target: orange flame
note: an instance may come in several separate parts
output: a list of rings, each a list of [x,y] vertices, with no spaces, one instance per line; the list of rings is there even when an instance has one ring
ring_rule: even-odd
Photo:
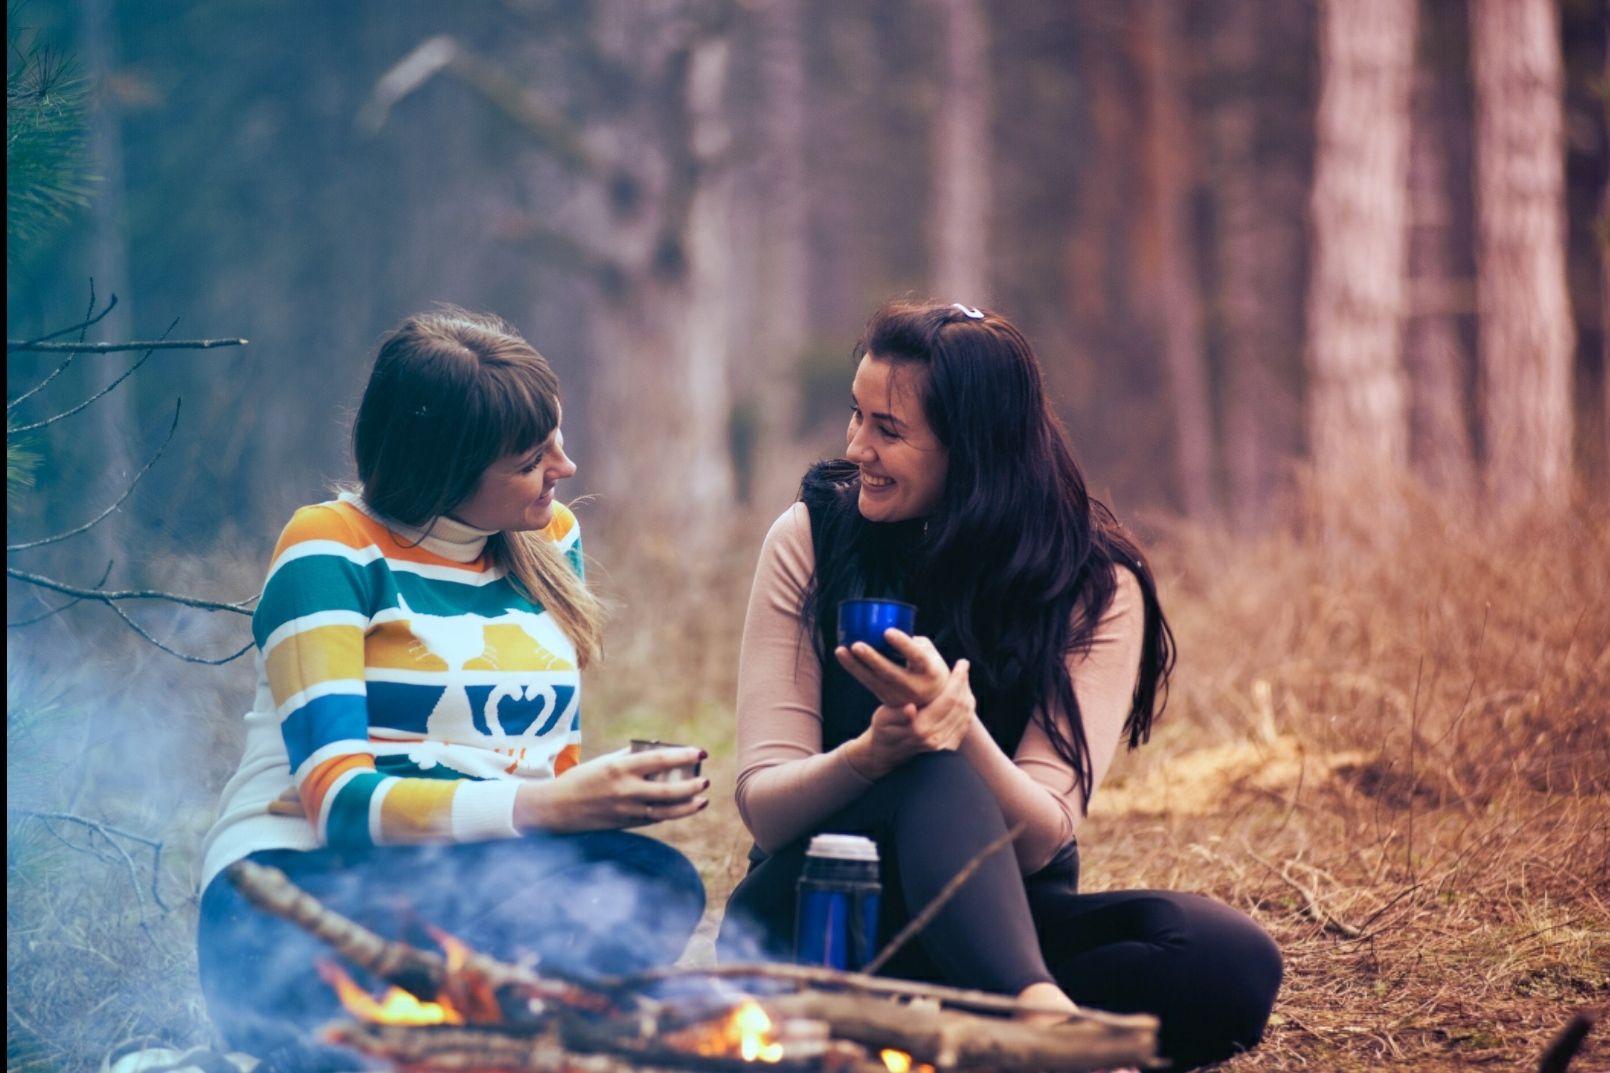
[[[889,1073],[910,1073],[912,1066],[912,1056],[906,1052],[895,1049],[883,1049],[878,1053]]]
[[[344,970],[332,962],[321,960],[316,963],[317,972],[337,993],[345,1009],[355,1017],[365,1022],[413,1025],[442,1024],[464,1024],[464,1018],[450,1004],[423,1001],[406,991],[393,986],[381,999],[374,998],[357,985]]]

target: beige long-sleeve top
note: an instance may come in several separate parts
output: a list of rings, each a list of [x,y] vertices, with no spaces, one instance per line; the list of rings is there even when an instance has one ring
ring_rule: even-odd
[[[823,721],[820,706],[822,669],[799,615],[801,595],[814,570],[814,551],[806,506],[798,502],[775,521],[764,542],[754,580],[742,640],[737,703],[739,772],[735,794],[740,814],[761,849],[770,853],[807,832],[873,785],[850,762],[844,745],[823,753]],[[1073,767],[1057,753],[1039,720],[1031,720],[1014,755],[1003,753],[977,716],[959,749],[997,796],[1008,825],[1026,824],[1014,848],[1025,875],[1043,867],[1073,836],[1084,814]],[[1095,786],[1100,783],[1116,751],[1130,707],[1141,656],[1144,611],[1138,581],[1129,570],[1120,570],[1113,602],[1101,619],[1089,651],[1069,658],[1069,666],[1084,725]],[[1054,710],[1051,718],[1066,721],[1067,714]]]

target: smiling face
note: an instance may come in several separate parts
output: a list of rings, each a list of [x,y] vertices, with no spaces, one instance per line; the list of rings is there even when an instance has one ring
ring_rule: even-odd
[[[873,522],[894,522],[930,516],[940,503],[948,472],[948,452],[930,428],[922,407],[920,374],[908,365],[898,365],[869,354],[860,361],[852,386],[853,407],[847,437],[846,457],[859,466],[861,475],[858,505],[861,515]]]
[[[454,518],[478,529],[511,532],[541,530],[552,520],[556,484],[576,473],[577,467],[564,451],[562,432],[557,425],[544,443],[528,450],[503,456],[491,464],[483,473],[471,494],[449,513]]]

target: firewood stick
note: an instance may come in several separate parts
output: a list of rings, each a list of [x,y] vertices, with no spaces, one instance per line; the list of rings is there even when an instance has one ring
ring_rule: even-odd
[[[625,993],[646,983],[667,979],[705,977],[710,978],[771,980],[878,995],[931,999],[947,1006],[1010,1015],[1039,1013],[1066,1014],[1065,1008],[1024,1002],[996,993],[847,972],[822,966],[809,966],[778,963],[729,963],[709,966],[669,966],[650,969],[629,975],[594,980],[593,985],[604,991]],[[1116,1016],[1086,1009],[1081,1015],[1098,1020]]]
[[[853,1040],[871,1049],[897,1048],[939,1069],[984,1068],[1011,1073],[1079,1073],[1127,1065],[1147,1065],[1155,1056],[1157,1020],[1145,1015],[1090,1017],[1075,1015],[1053,1026],[949,1011],[927,1010],[890,1002],[869,1001],[850,995],[816,992],[805,992],[761,1000],[772,1019],[803,1017],[828,1022],[835,1037]]]
[[[498,1000],[505,992],[603,1012],[616,1008],[607,997],[575,985],[545,979],[524,968],[500,961],[478,951],[466,950],[462,964],[451,969],[443,956],[399,941],[388,940],[327,907],[291,882],[282,871],[242,860],[230,866],[225,874],[247,900],[258,908],[287,920],[324,941],[352,964],[429,1002],[444,995],[472,1021],[501,1021],[507,1012]]]
[[[686,1073],[686,1068],[644,1064],[642,1057],[570,1052],[549,1034],[519,1036],[483,1030],[432,1027],[427,1031],[396,1025],[340,1023],[329,1026],[324,1032],[328,1041],[385,1059],[398,1067],[453,1073],[492,1069],[520,1071],[524,1073],[674,1073]]]

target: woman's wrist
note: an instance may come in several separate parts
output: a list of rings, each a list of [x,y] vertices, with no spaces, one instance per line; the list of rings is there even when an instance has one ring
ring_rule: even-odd
[[[563,814],[562,803],[556,779],[524,782],[516,793],[514,807],[514,826],[522,832],[536,830],[558,831],[563,829]]]
[[[890,772],[894,765],[887,762],[876,747],[870,727],[860,735],[846,742],[841,746],[844,758],[854,772],[869,782],[875,782]]]

